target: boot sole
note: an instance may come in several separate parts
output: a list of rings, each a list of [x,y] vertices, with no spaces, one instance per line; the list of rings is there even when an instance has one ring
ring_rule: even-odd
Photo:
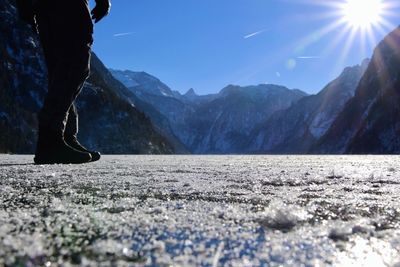
[[[78,161],[69,161],[57,160],[49,158],[35,156],[34,159],[34,163],[37,165],[44,165],[63,164],[83,164],[88,163],[92,161],[91,157],[90,155],[90,159]]]

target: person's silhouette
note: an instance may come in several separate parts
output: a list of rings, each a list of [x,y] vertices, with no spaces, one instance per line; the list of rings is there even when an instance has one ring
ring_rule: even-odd
[[[39,114],[39,131],[36,152],[34,160],[36,164],[73,163],[83,163],[100,160],[100,152],[89,151],[80,144],[77,139],[78,127],[78,116],[74,101],[79,94],[89,74],[93,27],[92,18],[96,23],[109,13],[111,5],[109,0],[96,0],[96,7],[90,12],[87,0],[16,0],[20,18],[34,26],[38,31],[43,49],[48,71],[48,90],[43,107]]]

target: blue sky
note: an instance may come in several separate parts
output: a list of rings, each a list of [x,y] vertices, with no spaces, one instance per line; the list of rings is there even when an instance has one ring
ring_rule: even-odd
[[[376,44],[400,22],[400,7],[391,7],[391,14],[384,14],[385,18],[390,24],[373,31],[376,40],[363,36],[362,31],[356,31],[353,39],[346,23],[335,27],[328,27],[342,19],[337,4],[346,0],[141,0],[113,0],[111,14],[95,27],[95,39],[94,50],[108,67],[138,71],[145,71],[157,77],[175,90],[185,92],[190,88],[194,88],[198,94],[214,93],[229,84],[250,85],[265,83],[272,83],[300,89],[310,93],[316,93],[341,72],[344,67],[359,64],[365,57],[370,57]]]

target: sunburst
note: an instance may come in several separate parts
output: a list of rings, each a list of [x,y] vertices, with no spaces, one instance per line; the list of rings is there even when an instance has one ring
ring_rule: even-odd
[[[365,29],[376,26],[382,23],[383,17],[384,19],[386,8],[384,0],[348,0],[340,4],[340,7],[344,22],[348,24],[351,27],[358,29]]]
[[[366,51],[368,47],[375,46],[378,41],[378,36],[382,37],[397,26],[390,22],[390,18],[396,16],[395,12],[399,12],[400,1],[396,0],[330,0],[324,1],[304,0],[309,4],[313,5],[326,6],[327,13],[315,15],[319,19],[330,20],[331,22],[322,26],[317,30],[311,33],[299,41],[296,49],[303,50],[312,44],[319,41],[325,36],[335,32],[336,36],[324,50],[320,52],[320,56],[327,57],[336,47],[341,47],[342,51],[336,61],[336,65],[333,69],[334,72],[342,68],[345,61],[354,45],[359,45],[360,51]]]

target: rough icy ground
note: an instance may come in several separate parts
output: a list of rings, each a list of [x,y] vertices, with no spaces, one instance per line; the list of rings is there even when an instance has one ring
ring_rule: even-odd
[[[256,265],[275,266],[323,266],[327,265],[348,266],[400,266],[400,157],[394,156],[143,156],[105,156],[101,162],[84,165],[66,165],[40,166],[30,165],[32,156],[14,156],[0,155],[0,265],[54,266],[76,264],[82,266],[114,265],[129,266],[252,266]]]

